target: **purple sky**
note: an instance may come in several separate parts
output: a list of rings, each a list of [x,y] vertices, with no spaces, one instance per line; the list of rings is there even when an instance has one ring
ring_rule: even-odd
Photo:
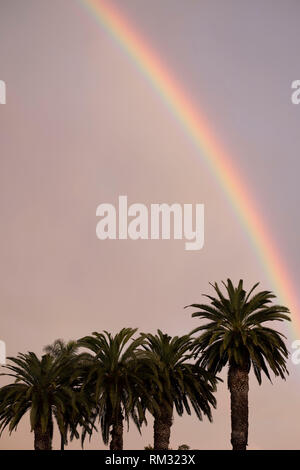
[[[140,331],[155,331],[158,327],[170,334],[184,334],[198,325],[183,306],[201,300],[201,294],[209,291],[209,281],[244,278],[247,287],[258,280],[267,288],[272,288],[244,230],[203,159],[159,97],[125,54],[77,1],[0,0],[0,78],[7,84],[7,105],[0,105],[0,128],[1,158],[0,162],[1,214],[0,277],[1,339],[7,343],[8,356],[31,350],[41,354],[43,346],[58,338],[75,339],[97,330],[117,331],[124,326],[139,327]],[[295,0],[238,1],[114,0],[157,52],[194,100],[195,106],[206,115],[216,133],[244,175],[245,182],[252,192],[296,283],[300,276],[298,243],[299,237],[298,196],[300,107],[291,103],[291,82],[300,78],[298,58],[300,4]],[[184,241],[101,241],[96,238],[96,207],[103,202],[117,204],[118,195],[127,194],[129,203],[205,203],[205,247],[199,252],[184,251]],[[289,362],[290,376],[286,382],[275,380],[273,386],[265,381],[260,388],[251,376],[249,448],[299,448],[299,391],[300,367]],[[218,404],[213,424],[198,422],[195,417],[175,418],[170,446],[186,443],[195,449],[230,448],[229,395],[224,381],[217,394]],[[33,438],[25,419],[13,436],[2,435],[0,449],[32,448]],[[152,441],[151,420],[141,438],[133,426],[125,438],[125,448],[142,448]],[[104,448],[100,436],[95,436],[88,448]],[[294,337],[287,330],[289,348]],[[70,448],[80,448],[78,441]]]

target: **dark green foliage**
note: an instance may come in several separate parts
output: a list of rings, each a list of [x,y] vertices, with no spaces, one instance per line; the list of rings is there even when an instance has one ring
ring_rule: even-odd
[[[253,294],[258,284],[253,286],[248,293],[243,289],[243,283],[241,279],[237,287],[233,286],[232,281],[228,279],[227,284],[223,283],[226,290],[226,296],[222,292],[217,283],[213,284],[217,297],[206,295],[211,304],[193,304],[189,306],[199,309],[191,316],[210,321],[192,331],[201,333],[194,343],[195,354],[198,358],[198,363],[214,373],[219,373],[228,363],[228,387],[230,391],[231,403],[231,441],[233,450],[246,450],[248,442],[248,414],[249,373],[251,366],[260,385],[262,380],[262,371],[271,381],[268,366],[275,375],[284,378],[287,373],[286,362],[288,352],[281,333],[269,327],[268,322],[289,320],[288,308],[278,305],[273,305],[272,301],[275,297],[271,291],[263,291]]]
[[[217,379],[197,364],[191,362],[192,354],[191,350],[193,341],[189,335],[171,337],[158,330],[157,335],[145,334],[146,342],[143,346],[145,353],[143,357],[144,367],[148,372],[148,388],[153,399],[150,404],[142,400],[144,406],[154,415],[154,449],[158,450],[169,449],[170,432],[173,420],[173,410],[174,406],[180,417],[185,410],[190,415],[193,408],[199,419],[202,419],[203,414],[212,420],[211,406],[216,407],[215,391]]]
[[[85,398],[81,393],[74,374],[74,362],[67,357],[55,358],[49,354],[43,355],[40,360],[32,351],[26,354],[20,354],[16,357],[7,358],[11,363],[5,367],[9,372],[0,375],[10,376],[15,379],[14,383],[5,386],[0,389],[0,428],[1,434],[7,426],[10,432],[17,429],[18,424],[26,413],[30,412],[30,422],[32,431],[38,430],[42,433],[50,433],[52,439],[53,427],[53,419],[55,419],[61,434],[65,434],[66,430],[65,417],[66,412],[71,417],[76,415],[84,402]]]
[[[179,415],[183,414],[184,410],[190,415],[192,407],[200,420],[204,413],[211,421],[211,406],[216,407],[216,400],[214,396],[217,380],[214,376],[203,368],[191,361],[193,355],[192,352],[193,338],[189,335],[179,336],[172,337],[158,330],[156,335],[149,334],[145,335],[146,339],[146,344],[142,346],[146,352],[145,358],[148,362],[149,369],[151,369],[153,376],[151,382],[153,389],[152,393],[156,396],[156,402],[169,406],[174,407]]]
[[[93,394],[96,406],[96,414],[99,419],[104,443],[107,444],[109,440],[109,435],[114,426],[120,426],[120,420],[125,419],[128,425],[130,416],[139,428],[144,418],[144,411],[140,403],[139,396],[142,394],[147,394],[143,379],[140,373],[140,364],[138,358],[138,350],[145,340],[142,336],[137,339],[132,339],[137,330],[130,328],[123,328],[119,333],[114,336],[107,332],[101,333],[94,332],[91,336],[87,336],[79,340],[78,344],[92,351],[87,360],[85,373],[83,390]]]
[[[194,411],[200,420],[204,415],[212,421],[212,408],[216,407],[215,391],[218,379],[216,375],[227,365],[229,374],[228,384],[231,397],[231,420],[232,426],[231,441],[234,449],[242,450],[246,449],[248,437],[248,406],[249,372],[252,367],[258,381],[262,382],[262,372],[271,380],[269,371],[282,378],[288,373],[286,365],[288,354],[283,334],[271,328],[269,322],[290,320],[288,307],[272,304],[275,295],[267,290],[255,293],[256,283],[248,293],[244,290],[242,279],[235,288],[232,281],[228,279],[223,293],[216,282],[213,286],[216,296],[206,295],[209,303],[193,304],[189,306],[197,310],[191,315],[207,322],[186,335],[172,337],[158,330],[156,334],[143,334],[134,339],[137,329],[125,328],[115,335],[96,332],[77,341],[56,340],[53,344],[45,348],[46,353],[40,359],[32,351],[9,358],[4,375],[14,378],[13,383],[0,388],[0,436],[6,428],[11,432],[16,429],[23,416],[29,412],[31,428],[35,437],[35,448],[45,450],[51,449],[54,422],[56,422],[61,436],[61,449],[68,442],[68,438],[79,438],[81,433],[82,445],[87,434],[91,436],[96,427],[95,422],[99,421],[104,443],[110,442],[110,450],[121,450],[123,446],[123,426],[132,419],[140,431],[142,424],[147,424],[146,410],[154,416],[154,449],[168,449],[174,410],[181,416],[185,412],[190,415]],[[79,348],[86,348],[88,352],[78,352]]]
[[[275,375],[284,378],[287,372],[286,363],[288,352],[283,339],[285,335],[267,326],[268,322],[290,320],[288,315],[289,311],[287,307],[271,304],[275,297],[273,293],[267,290],[253,293],[258,284],[254,285],[248,293],[243,289],[243,283],[241,279],[236,289],[229,278],[227,284],[223,283],[226,289],[227,297],[222,293],[217,283],[213,284],[217,297],[208,295],[204,296],[210,300],[210,304],[193,304],[189,306],[199,309],[191,315],[210,322],[194,329],[192,333],[202,333],[195,342],[195,352],[200,355],[200,364],[215,373],[219,373],[227,363],[242,366],[252,367],[259,383],[261,383],[261,375],[263,371],[270,380],[269,367]]]

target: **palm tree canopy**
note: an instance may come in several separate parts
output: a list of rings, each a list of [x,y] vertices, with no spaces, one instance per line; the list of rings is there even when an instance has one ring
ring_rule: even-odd
[[[123,416],[128,424],[130,415],[138,427],[143,419],[143,411],[138,398],[141,393],[147,393],[141,377],[139,373],[139,363],[137,355],[138,350],[145,340],[143,335],[136,339],[132,338],[138,329],[124,328],[114,336],[106,331],[102,333],[95,332],[90,336],[86,336],[78,341],[79,346],[85,347],[94,353],[90,355],[89,362],[86,355],[86,363],[85,388],[88,388],[94,395],[101,426],[103,440],[106,445],[109,439],[109,431],[111,426],[119,417],[120,409]]]
[[[225,296],[222,292],[217,283],[211,284],[216,292],[216,297],[209,295],[204,295],[210,300],[210,304],[193,304],[186,307],[193,307],[199,309],[191,315],[210,322],[194,329],[192,333],[199,332],[203,333],[195,340],[195,353],[201,353],[200,363],[215,373],[219,372],[227,363],[238,366],[247,367],[250,371],[251,365],[260,384],[262,370],[271,381],[267,364],[275,375],[284,378],[287,372],[286,363],[288,352],[284,342],[285,335],[267,326],[269,321],[290,321],[288,307],[272,304],[275,295],[270,291],[266,290],[254,293],[259,283],[255,284],[247,294],[243,287],[243,283],[241,279],[236,288],[229,278],[226,283],[223,282],[226,292]]]
[[[54,414],[60,431],[64,432],[64,421],[63,417],[67,407],[69,407],[69,412],[77,413],[78,409],[78,404],[82,397],[79,393],[75,395],[74,384],[75,378],[72,385],[70,379],[73,369],[72,364],[65,358],[59,360],[48,354],[43,355],[40,360],[32,351],[25,354],[20,354],[16,357],[11,357],[7,359],[12,363],[4,367],[9,371],[0,375],[13,377],[15,382],[5,386],[0,389],[0,433],[8,426],[10,432],[16,429],[23,416],[30,411],[30,416],[31,430],[34,430],[39,424],[44,432],[50,427],[53,431],[52,420]]]
[[[204,413],[211,421],[211,406],[216,407],[216,400],[214,396],[217,380],[215,376],[208,372],[198,365],[191,362],[193,340],[190,335],[178,336],[172,337],[158,330],[156,335],[149,334],[145,335],[147,342],[143,347],[146,353],[144,360],[148,361],[149,367],[152,371],[152,377],[156,380],[151,380],[152,392],[159,403],[172,408],[174,403],[178,415],[182,415],[184,410],[191,415],[191,405],[200,420]]]
[[[66,355],[72,356],[74,357],[79,347],[77,341],[73,340],[66,342],[62,339],[56,339],[53,343],[44,347],[44,349],[45,353],[51,355],[55,358],[61,357],[63,354]]]

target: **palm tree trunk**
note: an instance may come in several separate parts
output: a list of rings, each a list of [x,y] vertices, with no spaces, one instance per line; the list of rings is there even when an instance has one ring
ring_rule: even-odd
[[[171,428],[173,421],[173,411],[171,407],[167,407],[165,404],[160,407],[160,413],[155,414],[154,421],[154,450],[168,450],[170,440]]]
[[[34,449],[37,450],[52,450],[52,445],[51,430],[48,428],[46,432],[42,432],[42,428],[40,424],[34,429]]]
[[[246,450],[248,443],[248,403],[249,381],[249,374],[248,367],[242,367],[234,365],[229,365],[228,382],[231,398],[231,438],[232,450]]]
[[[118,416],[113,424],[111,434],[110,450],[123,450],[123,416],[120,408]]]
[[[63,434],[61,432],[61,446],[60,450],[63,451],[64,451],[64,448],[65,442]]]

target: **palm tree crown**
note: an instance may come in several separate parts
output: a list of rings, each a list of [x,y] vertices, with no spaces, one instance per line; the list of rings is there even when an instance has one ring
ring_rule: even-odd
[[[228,279],[227,284],[223,283],[226,289],[227,296],[223,295],[217,283],[213,284],[217,297],[205,295],[211,301],[210,305],[204,304],[193,304],[189,306],[199,309],[192,316],[211,321],[195,329],[192,332],[203,332],[195,342],[195,352],[201,352],[200,362],[215,373],[219,372],[227,363],[247,368],[249,372],[251,365],[260,384],[262,370],[270,380],[270,376],[267,366],[268,365],[275,375],[284,378],[287,372],[286,363],[288,352],[283,339],[284,335],[266,325],[267,322],[289,320],[289,309],[283,306],[271,304],[274,294],[270,291],[261,291],[255,294],[252,293],[260,283],[255,284],[247,294],[243,287],[243,283],[241,279],[237,287],[233,286],[232,281]]]
[[[157,393],[156,400],[161,402],[166,406],[171,406],[175,405],[176,410],[179,415],[183,414],[184,410],[191,415],[191,405],[200,420],[203,413],[211,420],[212,418],[210,405],[216,407],[216,400],[213,394],[215,390],[217,379],[211,374],[191,362],[193,355],[191,351],[193,342],[193,338],[189,335],[171,337],[159,330],[156,335],[146,334],[147,343],[142,347],[147,351],[147,357],[156,369],[156,373],[160,384],[160,387],[157,381],[152,381]]]
[[[70,357],[74,357],[77,353],[79,346],[77,341],[73,340],[66,342],[62,339],[56,339],[53,343],[46,346],[43,349],[45,353],[50,355],[54,357],[55,358],[62,357],[62,355],[64,355]]]

